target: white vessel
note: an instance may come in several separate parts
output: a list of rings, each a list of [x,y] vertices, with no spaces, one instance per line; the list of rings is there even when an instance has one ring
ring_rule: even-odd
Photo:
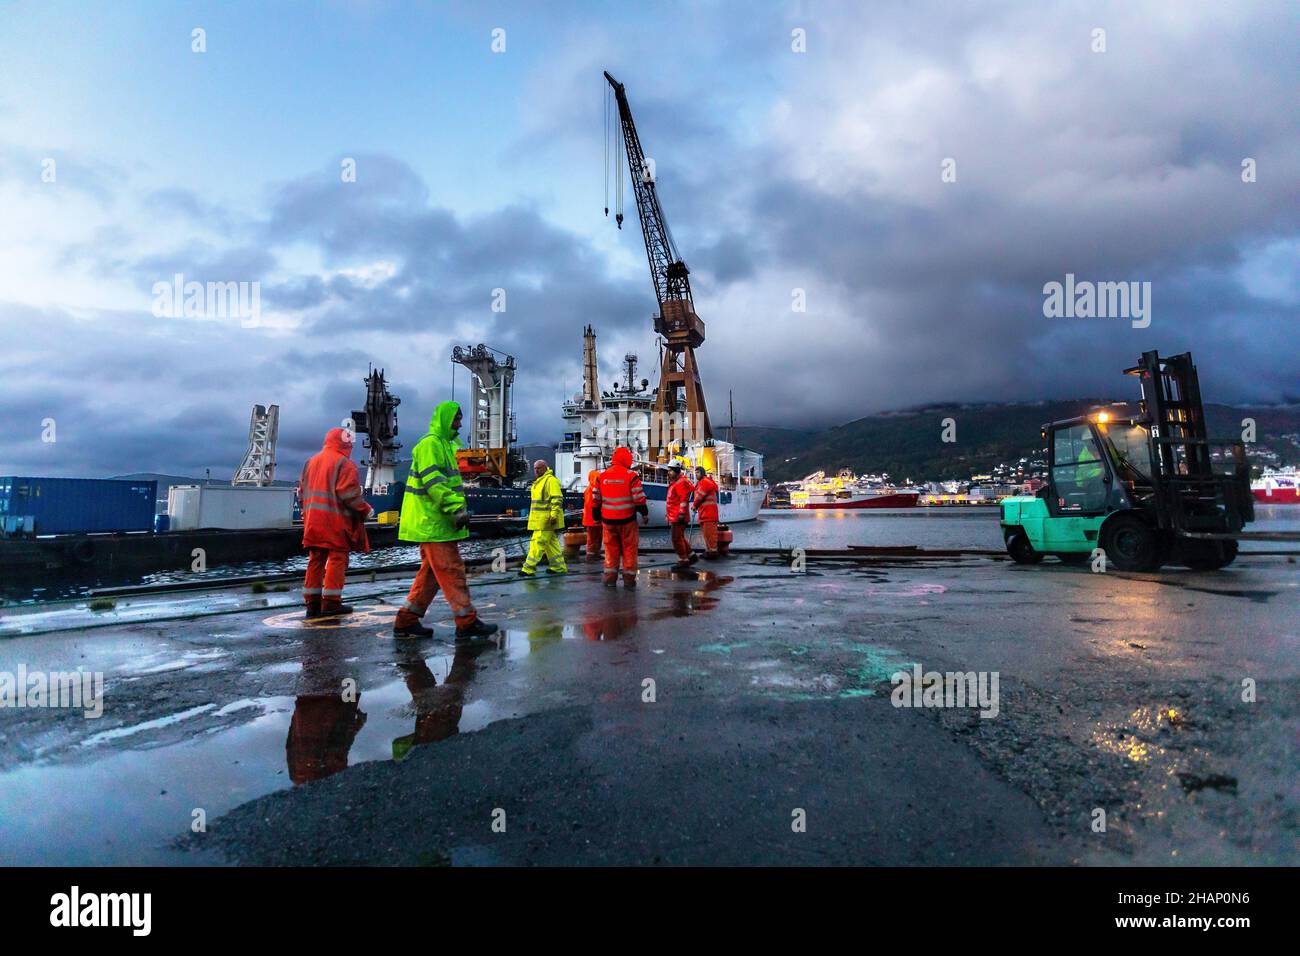
[[[601,470],[610,463],[614,449],[623,445],[631,451],[649,502],[650,526],[667,527],[665,508],[668,485],[668,462],[648,462],[655,395],[647,380],[636,381],[637,357],[631,353],[624,357],[624,380],[611,391],[600,392],[596,379],[594,334],[589,326],[586,331],[583,391],[562,406],[566,425],[564,439],[557,448],[555,474],[567,492],[585,489],[587,473]],[[719,522],[732,523],[756,519],[767,495],[768,486],[763,477],[763,454],[723,440],[677,441],[670,448],[672,459],[686,467],[702,466],[718,481]]]

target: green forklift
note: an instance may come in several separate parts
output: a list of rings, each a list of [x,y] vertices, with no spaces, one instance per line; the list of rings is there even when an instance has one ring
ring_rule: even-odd
[[[1105,411],[1043,425],[1049,479],[1036,495],[1003,499],[1001,521],[1007,550],[1016,563],[1034,564],[1051,554],[1066,563],[1083,564],[1100,547],[1110,567],[1123,571],[1152,572],[1171,562],[1197,570],[1217,570],[1230,564],[1237,556],[1239,539],[1250,537],[1277,539],[1280,535],[1246,535],[1242,528],[1255,517],[1243,442],[1208,440],[1197,374],[1190,352],[1161,359],[1157,351],[1148,351],[1125,373],[1140,378],[1142,397],[1140,418],[1118,418]]]

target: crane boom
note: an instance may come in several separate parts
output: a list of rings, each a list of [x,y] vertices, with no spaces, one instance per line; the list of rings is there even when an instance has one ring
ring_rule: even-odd
[[[689,270],[677,251],[660,203],[653,175],[647,164],[623,85],[606,70],[603,75],[613,89],[617,104],[625,149],[656,295],[660,302],[675,300],[693,301],[689,281]]]
[[[688,269],[677,250],[659,201],[653,168],[646,160],[623,86],[605,70],[604,75],[616,98],[623,147],[628,163],[659,311],[654,320],[654,330],[665,338],[659,385],[656,391],[649,447],[652,460],[661,461],[686,441],[709,441],[713,436],[694,352],[705,340],[705,325],[695,312]]]

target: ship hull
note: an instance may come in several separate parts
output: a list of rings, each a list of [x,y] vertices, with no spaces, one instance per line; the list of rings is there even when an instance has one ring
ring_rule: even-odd
[[[758,485],[742,485],[735,488],[721,488],[718,493],[719,522],[725,525],[753,520],[757,518],[767,494],[767,484]],[[648,527],[668,527],[666,512],[667,485],[653,482],[643,482],[649,513]],[[699,520],[692,516],[693,524]]]
[[[1255,500],[1262,504],[1300,504],[1300,491],[1294,488],[1273,488],[1271,489],[1252,489]]]
[[[907,508],[916,506],[920,496],[915,494],[890,493],[859,498],[837,499],[821,501],[803,501],[790,503],[792,508],[802,510],[852,510],[886,508]]]

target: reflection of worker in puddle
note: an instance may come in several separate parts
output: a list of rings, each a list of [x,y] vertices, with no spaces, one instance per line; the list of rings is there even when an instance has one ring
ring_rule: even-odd
[[[537,652],[545,646],[562,642],[564,635],[564,621],[550,612],[543,610],[529,620],[525,633],[529,646],[530,653]]]
[[[448,673],[440,686],[424,657],[412,650],[404,650],[396,663],[411,694],[415,717],[415,732],[395,739],[392,746],[393,758],[399,760],[406,756],[414,746],[443,740],[457,733],[463,711],[465,690],[476,669],[476,660],[490,645],[457,645]]]
[[[624,605],[620,602],[609,606],[585,610],[579,624],[586,641],[611,641],[631,634],[635,629],[637,622],[637,608],[635,604]],[[524,632],[528,641],[530,653],[536,653],[551,645],[556,645],[564,641],[566,625],[564,620],[550,612],[543,612],[530,620]]]
[[[612,605],[601,613],[591,612],[582,620],[582,628],[586,641],[613,641],[633,633],[638,620],[637,609],[635,605],[622,606]]]
[[[718,605],[718,599],[710,594],[721,587],[734,581],[734,577],[716,575],[710,572],[699,572],[674,570],[670,576],[675,580],[696,580],[697,587],[670,590],[670,607],[666,615],[661,611],[655,615],[658,619],[665,616],[680,617],[689,616],[697,612],[710,610]]]
[[[300,685],[303,691],[297,696],[286,742],[286,756],[290,778],[295,785],[321,779],[347,768],[349,749],[366,720],[366,714],[359,710],[360,691],[342,658],[331,647],[313,648],[309,639],[308,654],[304,659]]]

